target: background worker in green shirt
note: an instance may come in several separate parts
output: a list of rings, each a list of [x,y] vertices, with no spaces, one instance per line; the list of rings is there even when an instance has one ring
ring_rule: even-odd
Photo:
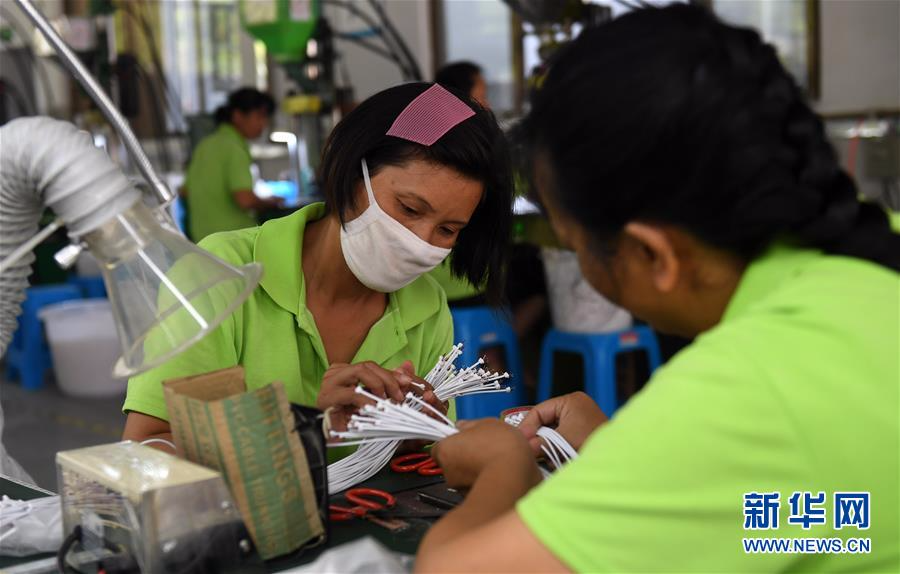
[[[592,400],[581,393],[550,400],[534,409],[518,431],[499,421],[478,421],[432,450],[452,487],[471,487],[464,503],[435,525],[422,543],[416,565],[419,571],[741,572],[810,571],[899,572],[900,560],[900,236],[891,232],[883,209],[860,202],[853,182],[842,170],[818,118],[771,48],[754,31],[726,26],[700,6],[678,5],[636,11],[582,34],[554,64],[522,130],[535,167],[534,182],[558,235],[576,250],[585,277],[602,294],[660,330],[697,339],[654,374],[649,384],[608,422]],[[555,427],[581,454],[541,484],[534,456],[538,426]],[[753,541],[786,538],[788,552],[760,553]],[[805,552],[807,539],[830,553]]]
[[[512,186],[506,142],[492,114],[470,99],[461,100],[435,84],[411,83],[381,91],[361,104],[335,127],[324,149],[319,178],[327,201],[311,205],[287,217],[271,220],[260,227],[211,235],[199,245],[235,265],[256,261],[264,265],[264,276],[251,297],[207,337],[167,363],[130,380],[124,409],[128,414],[124,437],[135,440],[171,437],[161,381],[242,364],[249,390],[277,381],[284,383],[291,402],[336,410],[331,423],[340,428],[365,399],[353,390],[361,383],[380,396],[401,399],[415,376],[422,377],[453,344],[452,321],[443,291],[426,274],[452,252],[454,269],[475,284],[487,283],[487,293],[493,297],[502,290],[503,258],[510,231]],[[431,391],[423,396],[442,408]]]
[[[487,87],[481,68],[474,63],[462,61],[445,65],[435,74],[435,82],[446,88],[468,95],[485,108],[491,108],[487,99]],[[485,300],[482,289],[469,283],[465,278],[455,276],[451,269],[451,262],[448,258],[443,263],[433,270],[429,274],[444,290],[451,308],[458,306],[485,305]]]
[[[511,247],[507,263],[508,274],[516,279],[506,284],[504,303],[511,309],[511,324],[517,335],[523,354],[527,359],[529,349],[539,349],[548,316],[547,292],[543,266],[537,246],[515,242]],[[468,95],[486,108],[490,107],[487,95],[487,85],[483,71],[477,64],[467,61],[449,62],[435,73],[435,83]],[[449,258],[429,274],[444,289],[451,309],[483,306],[488,303],[483,287],[478,287],[452,272]],[[483,351],[487,367],[492,370],[501,371],[507,370],[502,348],[496,347],[486,347]],[[533,388],[536,376],[537,364],[533,361],[526,360],[523,366],[525,379],[522,383]]]
[[[251,88],[242,88],[229,95],[227,103],[215,112],[216,131],[202,140],[193,151],[185,182],[191,239],[198,241],[213,233],[257,226],[255,213],[281,206],[281,198],[258,198],[253,191],[252,163],[248,141],[259,138],[264,132],[274,111],[275,102],[269,95]]]

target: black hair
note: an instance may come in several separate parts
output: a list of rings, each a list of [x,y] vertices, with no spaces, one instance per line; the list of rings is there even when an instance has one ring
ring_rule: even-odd
[[[842,168],[826,136],[821,119],[811,110],[800,88],[780,63],[774,50],[753,30],[725,25],[706,9],[688,4],[638,10],[583,33],[554,60],[542,89],[534,95],[532,110],[521,129],[528,157],[540,159],[549,169],[548,193],[552,201],[588,230],[598,246],[612,246],[626,223],[637,220],[678,225],[707,243],[728,250],[749,262],[775,241],[784,240],[830,253],[865,259],[900,271],[900,235],[892,233],[884,210],[859,200],[854,182]]]
[[[217,108],[214,114],[215,122],[219,124],[226,122],[230,122],[233,111],[237,110],[246,113],[256,110],[264,110],[267,116],[272,116],[275,109],[275,100],[268,94],[252,88],[244,87],[230,93],[226,104]]]
[[[505,271],[504,264],[511,229],[513,190],[509,152],[505,137],[492,113],[461,92],[450,90],[474,111],[475,115],[456,125],[430,147],[386,134],[397,117],[416,97],[434,84],[427,83],[408,83],[384,90],[365,100],[335,127],[324,147],[319,170],[319,180],[323,188],[328,213],[336,212],[343,225],[347,212],[355,208],[355,191],[362,180],[361,161],[365,157],[370,175],[374,177],[384,166],[402,166],[413,160],[421,160],[450,168],[481,183],[484,189],[482,199],[465,228],[460,231],[451,255],[451,270],[455,276],[466,279],[473,285],[485,285],[487,299],[493,303],[500,303]]]
[[[458,91],[469,95],[474,87],[477,79],[483,73],[481,68],[477,64],[466,61],[460,61],[447,64],[438,70],[435,77],[435,82],[446,88],[452,88]]]

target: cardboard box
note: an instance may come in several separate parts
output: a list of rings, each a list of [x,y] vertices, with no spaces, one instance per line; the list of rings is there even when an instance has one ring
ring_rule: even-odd
[[[324,529],[318,512],[313,483],[304,449],[294,428],[294,421],[283,384],[278,382],[247,393],[243,368],[239,366],[206,374],[171,380],[163,383],[173,436],[180,455],[191,461],[221,472],[226,480],[243,518],[263,558],[267,559],[286,554],[324,536]]]

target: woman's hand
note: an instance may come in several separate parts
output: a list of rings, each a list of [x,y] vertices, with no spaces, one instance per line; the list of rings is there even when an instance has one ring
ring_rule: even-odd
[[[405,361],[402,365],[394,370],[400,381],[411,385],[415,393],[421,397],[424,401],[444,415],[448,413],[448,404],[440,401],[437,397],[431,385],[424,379],[416,376],[414,367],[411,361]],[[434,415],[425,408],[425,414]]]
[[[515,476],[527,478],[530,484],[537,484],[540,480],[540,474],[529,445],[520,433],[513,427],[497,419],[484,419],[477,421],[466,421],[459,424],[460,432],[436,444],[431,451],[433,456],[443,470],[448,485],[454,488],[467,488],[472,486],[476,480],[485,470],[493,465],[497,465],[503,468],[505,473],[511,473]]]
[[[448,411],[448,404],[440,401],[435,394],[432,387],[428,382],[421,378],[416,376],[414,367],[411,361],[406,361],[399,367],[394,369],[401,381],[407,382],[413,387],[413,391],[423,399],[428,404],[445,416]],[[408,440],[402,442],[398,449],[398,454],[402,454],[419,452],[432,442],[431,441],[421,440]],[[440,418],[428,409],[423,409],[424,414],[436,419]]]
[[[363,362],[354,365],[335,363],[325,372],[316,405],[322,411],[332,408],[330,420],[333,429],[339,431],[346,430],[350,417],[365,405],[373,402],[355,391],[356,386],[361,384],[371,393],[379,397],[403,403],[406,393],[412,391],[440,412],[446,415],[447,407],[437,399],[428,383],[415,376],[412,365],[409,361],[393,371],[385,369],[373,362]]]
[[[586,394],[582,392],[576,392],[547,400],[532,408],[518,428],[528,441],[535,454],[540,455],[542,439],[537,436],[537,430],[543,426],[553,428],[563,436],[575,450],[580,450],[587,437],[608,420],[597,404]]]
[[[361,384],[371,393],[379,397],[402,402],[406,393],[413,387],[407,382],[403,382],[397,374],[387,370],[372,362],[364,362],[352,365],[339,363],[332,364],[324,375],[316,406],[323,411],[332,408],[330,419],[333,430],[345,431],[350,418],[360,407],[373,402],[364,396],[355,392],[355,388]]]

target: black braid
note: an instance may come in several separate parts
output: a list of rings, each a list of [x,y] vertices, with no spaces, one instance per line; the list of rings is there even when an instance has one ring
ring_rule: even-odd
[[[828,141],[822,120],[810,107],[793,79],[778,62],[774,50],[757,39],[756,44],[768,51],[773,75],[764,93],[769,98],[781,98],[778,92],[790,90],[790,95],[785,128],[785,143],[797,154],[796,185],[798,195],[808,199],[814,207],[808,217],[799,219],[785,230],[801,243],[830,253],[867,259],[900,271],[900,236],[892,233],[887,216],[878,206],[860,201],[858,191],[852,179],[841,167],[834,149]]]
[[[780,63],[774,50],[753,31],[726,25],[698,6],[677,5],[636,11],[598,28],[587,30],[554,62],[543,88],[536,96],[522,131],[527,145],[549,159],[559,204],[596,235],[600,242],[617,235],[629,220],[647,220],[679,224],[704,240],[750,260],[776,240],[787,240],[830,253],[866,259],[900,271],[900,236],[891,232],[886,214],[879,207],[861,202],[852,179],[842,170],[819,117],[812,111],[798,85]]]

